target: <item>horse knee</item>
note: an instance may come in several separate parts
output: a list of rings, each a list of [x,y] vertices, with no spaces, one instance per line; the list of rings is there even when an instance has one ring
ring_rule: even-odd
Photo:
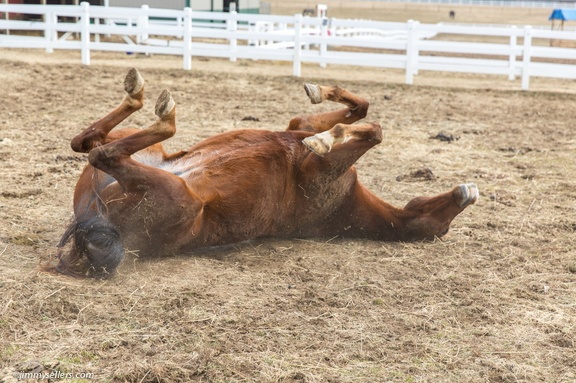
[[[103,142],[104,137],[99,130],[93,129],[87,129],[75,137],[71,140],[70,145],[73,151],[80,153],[88,153],[93,148],[97,146]]]
[[[89,150],[83,137],[77,136],[72,139],[72,140],[70,144],[71,148],[74,152],[83,153],[87,152]]]
[[[310,124],[306,118],[299,116],[291,119],[288,126],[287,131],[303,130],[310,131],[315,131],[311,128]]]
[[[119,153],[118,148],[114,145],[102,145],[104,146],[99,146],[91,150],[88,155],[88,160],[90,164],[96,168],[104,171],[117,164],[122,157],[122,153]]]
[[[379,122],[375,121],[369,123],[371,126],[372,133],[370,139],[370,141],[375,143],[376,145],[381,143],[383,139],[382,130],[382,128]]]
[[[369,106],[369,102],[364,100],[362,100],[353,111],[358,117],[360,119],[362,119],[366,117],[368,112]]]

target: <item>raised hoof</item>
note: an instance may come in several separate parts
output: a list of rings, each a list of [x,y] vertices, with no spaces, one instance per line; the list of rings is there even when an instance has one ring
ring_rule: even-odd
[[[458,187],[460,192],[458,197],[460,198],[457,202],[462,209],[474,203],[478,200],[479,196],[479,191],[476,185],[472,183],[467,184],[463,184]]]
[[[169,91],[163,90],[158,99],[156,103],[155,110],[155,114],[161,119],[166,117],[172,112],[175,107],[175,102],[172,97]]]
[[[304,86],[306,92],[312,103],[313,104],[317,104],[323,102],[321,90],[319,85],[306,83]]]
[[[131,96],[135,96],[136,95],[143,90],[144,84],[144,79],[136,68],[131,68],[127,74],[124,81],[124,88],[127,93]]]
[[[332,143],[329,141],[333,141],[332,136],[325,134],[329,132],[325,132],[308,137],[303,140],[303,144],[310,150],[316,154],[322,156],[330,152],[332,148]]]

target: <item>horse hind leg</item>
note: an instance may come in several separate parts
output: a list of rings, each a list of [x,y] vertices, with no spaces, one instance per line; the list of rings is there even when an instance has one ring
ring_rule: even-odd
[[[328,112],[296,117],[291,120],[287,130],[303,130],[315,132],[322,132],[330,129],[339,123],[351,124],[366,117],[369,106],[368,101],[343,88],[336,86],[326,86],[314,84],[305,84],[304,87],[307,95],[313,104],[317,104],[326,101],[330,101],[343,104],[346,108]]]
[[[165,89],[160,95],[156,103],[155,112],[159,119],[146,129],[138,131],[122,138],[98,147],[90,151],[88,158],[91,165],[111,175],[124,187],[131,189],[132,187],[137,188],[142,181],[142,176],[148,177],[147,172],[143,172],[143,166],[130,158],[130,156],[139,151],[161,142],[173,136],[176,131],[175,114],[176,116],[176,105],[170,93]]]
[[[107,137],[110,131],[129,116],[143,107],[144,87],[144,80],[140,73],[132,67],[127,74],[124,81],[124,89],[126,94],[119,105],[104,117],[91,124],[89,127],[72,139],[71,146],[74,151],[83,153],[87,153],[97,146],[102,145],[108,142]]]
[[[53,267],[45,267],[45,271],[53,271],[77,277],[106,278],[112,276],[125,255],[124,247],[119,228],[107,218],[110,211],[101,206],[94,209],[80,210],[64,234],[59,244],[58,264]],[[135,200],[141,201],[145,193],[157,183],[161,185],[169,184],[175,176],[157,169],[151,168],[138,163],[130,158],[131,154],[165,139],[173,135],[175,131],[175,103],[168,91],[163,91],[156,105],[156,113],[160,119],[147,129],[97,147],[90,151],[89,160],[93,166],[113,176],[122,185],[132,192],[142,190],[140,194],[132,193]],[[109,203],[104,193],[96,203]],[[72,243],[69,250],[63,249],[68,243]],[[128,205],[130,201],[127,197],[125,201]]]

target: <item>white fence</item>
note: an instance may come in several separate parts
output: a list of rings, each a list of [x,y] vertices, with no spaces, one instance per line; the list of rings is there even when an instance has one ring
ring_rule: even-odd
[[[396,2],[409,3],[428,4],[451,5],[489,6],[508,7],[548,8],[552,9],[557,8],[572,8],[576,7],[576,0],[546,1],[507,0],[368,0],[366,1],[379,2],[390,2],[394,3]]]
[[[412,84],[419,71],[441,71],[501,75],[509,79],[521,78],[521,88],[528,91],[530,77],[546,77],[568,79],[576,79],[576,49],[549,45],[576,45],[576,33],[570,32],[545,30],[528,27],[517,28],[513,26],[492,27],[434,24],[421,24],[416,21],[401,23],[304,17],[300,15],[282,16],[229,13],[195,12],[188,8],[181,11],[147,8],[126,8],[93,6],[83,3],[78,6],[0,4],[0,13],[5,12],[40,16],[39,21],[0,20],[0,48],[41,48],[51,53],[54,49],[81,50],[81,62],[89,66],[91,50],[174,55],[183,56],[183,69],[191,69],[193,57],[219,57],[235,61],[239,59],[287,61],[293,62],[293,76],[301,76],[302,63],[316,63],[322,66],[335,64],[400,69],[405,72],[405,83]]]

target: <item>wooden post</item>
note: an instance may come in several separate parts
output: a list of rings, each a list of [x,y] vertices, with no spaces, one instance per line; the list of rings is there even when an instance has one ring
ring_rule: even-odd
[[[294,46],[293,53],[294,51],[293,62],[293,76],[297,77],[301,77],[301,60],[302,48],[301,44],[302,22],[302,14],[294,14]]]
[[[329,21],[325,16],[322,20],[321,29],[321,37],[322,41],[320,45],[320,54],[321,58],[325,57],[327,53],[327,44],[325,40],[328,36],[328,25]],[[320,65],[320,67],[325,68],[327,64],[325,60],[321,60]]]
[[[230,46],[230,62],[237,62],[237,41],[236,37],[237,25],[237,13],[235,9],[235,3],[230,3],[230,8],[229,17],[230,17],[227,21],[227,30],[230,36],[229,40]]]
[[[9,12],[4,12],[4,14],[3,16],[6,21],[9,21]],[[6,29],[6,35],[10,35],[10,30],[8,29]],[[5,4],[8,4],[8,0],[3,0],[4,5]]]
[[[530,72],[531,57],[532,39],[532,27],[527,25],[524,29],[524,34],[523,57],[522,82],[521,86],[522,90],[529,90]]]
[[[191,48],[192,40],[192,9],[187,6],[184,10],[184,17],[183,24],[184,22],[183,41],[183,70],[192,70],[192,52]]]
[[[56,29],[57,19],[57,15],[51,11],[47,11],[44,16],[46,25],[44,32],[44,37],[46,41],[46,47],[45,49],[46,53],[53,53],[53,44],[58,38]]]
[[[407,37],[406,58],[406,62],[405,83],[411,85],[413,84],[413,78],[417,71],[417,59],[418,55],[417,38],[418,40],[417,32],[417,28],[420,22],[412,20],[408,20],[407,25]]]
[[[90,4],[87,2],[81,2],[81,11],[82,11],[80,23],[81,27],[81,61],[83,65],[90,65],[90,31],[89,27],[90,25],[89,8]]]
[[[514,24],[512,27],[511,25],[510,45],[509,66],[509,70],[508,79],[510,80],[514,80],[515,76],[514,71],[516,63],[516,57],[515,52],[517,45],[517,33],[516,35],[517,28]]]
[[[146,14],[139,17],[138,16],[137,23],[138,29],[139,31],[136,37],[136,41],[138,45],[148,40],[149,36],[146,32],[139,32],[142,31],[146,31],[149,25],[149,21],[148,12],[149,6],[145,4],[141,6],[142,11]]]

